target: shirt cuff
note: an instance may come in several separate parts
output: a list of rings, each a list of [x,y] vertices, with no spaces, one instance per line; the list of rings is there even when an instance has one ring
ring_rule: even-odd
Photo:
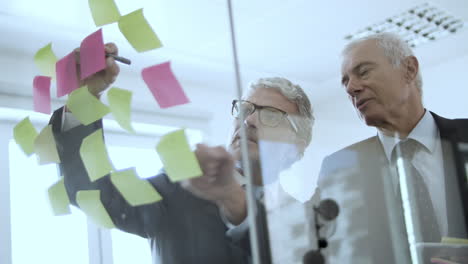
[[[80,121],[74,117],[72,113],[64,110],[67,108],[63,107],[62,119],[62,123],[61,130],[63,132],[67,131],[80,125],[82,125]]]
[[[228,221],[226,223],[225,218],[225,217],[221,214],[223,216],[221,217],[228,228],[226,232],[226,236],[230,237],[234,242],[239,241],[243,238],[244,238],[249,229],[249,225],[248,216],[238,225],[234,225]]]

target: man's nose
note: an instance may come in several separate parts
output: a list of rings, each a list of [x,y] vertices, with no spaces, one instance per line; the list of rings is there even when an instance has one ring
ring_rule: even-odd
[[[359,81],[355,78],[351,77],[348,82],[346,88],[346,92],[352,97],[354,97],[363,90],[363,87]]]
[[[245,117],[244,122],[245,125],[247,125],[247,127],[251,127],[256,128],[258,127],[259,118],[258,113],[258,111],[254,111],[253,113]]]

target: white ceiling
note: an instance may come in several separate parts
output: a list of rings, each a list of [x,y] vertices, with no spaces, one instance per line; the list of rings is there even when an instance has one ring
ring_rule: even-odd
[[[362,28],[420,4],[425,1],[407,0],[383,1],[361,0],[348,1],[340,0],[317,1],[309,0],[233,0],[239,58],[244,82],[265,75],[281,75],[298,82],[317,98],[327,97],[339,90],[339,53],[345,42],[343,37]],[[220,92],[233,95],[235,86],[232,62],[232,54],[226,0],[135,0],[131,1],[115,0],[121,13],[125,14],[143,6],[146,17],[164,44],[163,48],[143,53],[136,53],[119,33],[116,24],[104,26],[104,37],[106,42],[116,42],[119,46],[121,55],[133,60],[132,66],[121,66],[123,76],[139,76],[141,68],[172,59],[174,70],[189,94],[196,94],[191,89]],[[52,41],[54,50],[60,58],[77,46],[83,38],[96,30],[85,0],[1,0],[0,5],[0,45],[1,81],[5,83],[22,83],[25,89],[9,89],[5,84],[0,92],[31,95],[30,83],[37,70],[33,64],[32,57],[39,48]],[[416,53],[421,59],[422,68],[429,67],[468,53],[468,29],[458,34],[417,48]],[[464,0],[435,0],[431,2],[468,22],[468,3]],[[316,87],[336,79],[337,86],[332,89],[321,90]],[[147,102],[150,97],[148,92],[136,93],[136,101]]]

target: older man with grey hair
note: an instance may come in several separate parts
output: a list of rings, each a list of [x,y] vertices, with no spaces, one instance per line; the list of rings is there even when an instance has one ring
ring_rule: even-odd
[[[377,135],[347,147],[325,158],[322,165],[316,198],[321,199],[330,198],[337,201],[341,210],[332,232],[328,233],[329,247],[324,250],[330,263],[405,263],[417,257],[425,257],[422,242],[441,242],[441,236],[467,237],[467,193],[463,185],[460,164],[455,162],[458,142],[468,142],[468,119],[448,120],[424,108],[422,97],[422,82],[418,60],[407,43],[394,34],[382,33],[352,41],[344,48],[341,81],[353,105],[366,124],[377,128]]]
[[[101,201],[116,227],[122,230],[146,238],[150,241],[154,262],[167,264],[204,263],[250,263],[250,250],[247,232],[235,232],[236,227],[245,220],[247,210],[245,192],[241,182],[243,171],[242,166],[236,166],[241,159],[239,125],[242,121],[247,125],[248,139],[248,153],[255,183],[262,185],[262,179],[260,175],[258,146],[259,140],[263,138],[290,142],[297,145],[297,152],[290,161],[293,162],[301,157],[303,152],[311,140],[312,110],[308,98],[300,87],[283,78],[265,78],[253,84],[248,94],[241,101],[234,100],[232,107],[235,128],[228,150],[221,146],[213,147],[202,144],[197,145],[195,153],[201,167],[203,175],[180,184],[171,182],[163,170],[157,175],[147,179],[162,196],[162,201],[145,205],[132,207],[112,184],[108,175],[93,182],[89,178],[80,156],[79,148],[83,139],[102,127],[102,119],[87,126],[80,124],[67,109],[61,108],[54,112],[51,122],[61,161],[60,168],[71,203],[76,205],[76,193],[81,190],[99,190]],[[106,69],[86,79],[83,84],[87,85],[90,92],[98,98],[101,92],[108,88],[118,75],[119,69],[112,57],[108,57]],[[117,47],[113,44],[106,44],[106,52],[117,55]],[[244,120],[240,120],[239,112],[243,112]],[[80,50],[74,50],[77,56]],[[231,233],[237,233],[235,239]]]

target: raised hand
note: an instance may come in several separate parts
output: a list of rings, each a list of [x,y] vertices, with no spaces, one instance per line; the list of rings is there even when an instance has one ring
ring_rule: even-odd
[[[209,147],[203,144],[198,144],[196,149],[195,154],[200,164],[203,174],[202,176],[182,182],[182,186],[191,192],[196,196],[216,203],[221,209],[231,223],[238,224],[246,218],[246,206],[245,193],[243,187],[234,179],[234,160],[231,154],[225,148],[220,146],[216,147]]]
[[[88,89],[90,93],[99,98],[101,93],[111,85],[116,79],[120,71],[119,67],[115,61],[110,55],[106,59],[106,68],[94,74],[83,80],[80,80],[79,87],[87,85]],[[118,47],[113,43],[106,43],[105,46],[105,52],[111,54],[118,55]],[[79,80],[80,78],[80,51],[78,47],[74,51],[75,58],[77,63],[77,74]]]

